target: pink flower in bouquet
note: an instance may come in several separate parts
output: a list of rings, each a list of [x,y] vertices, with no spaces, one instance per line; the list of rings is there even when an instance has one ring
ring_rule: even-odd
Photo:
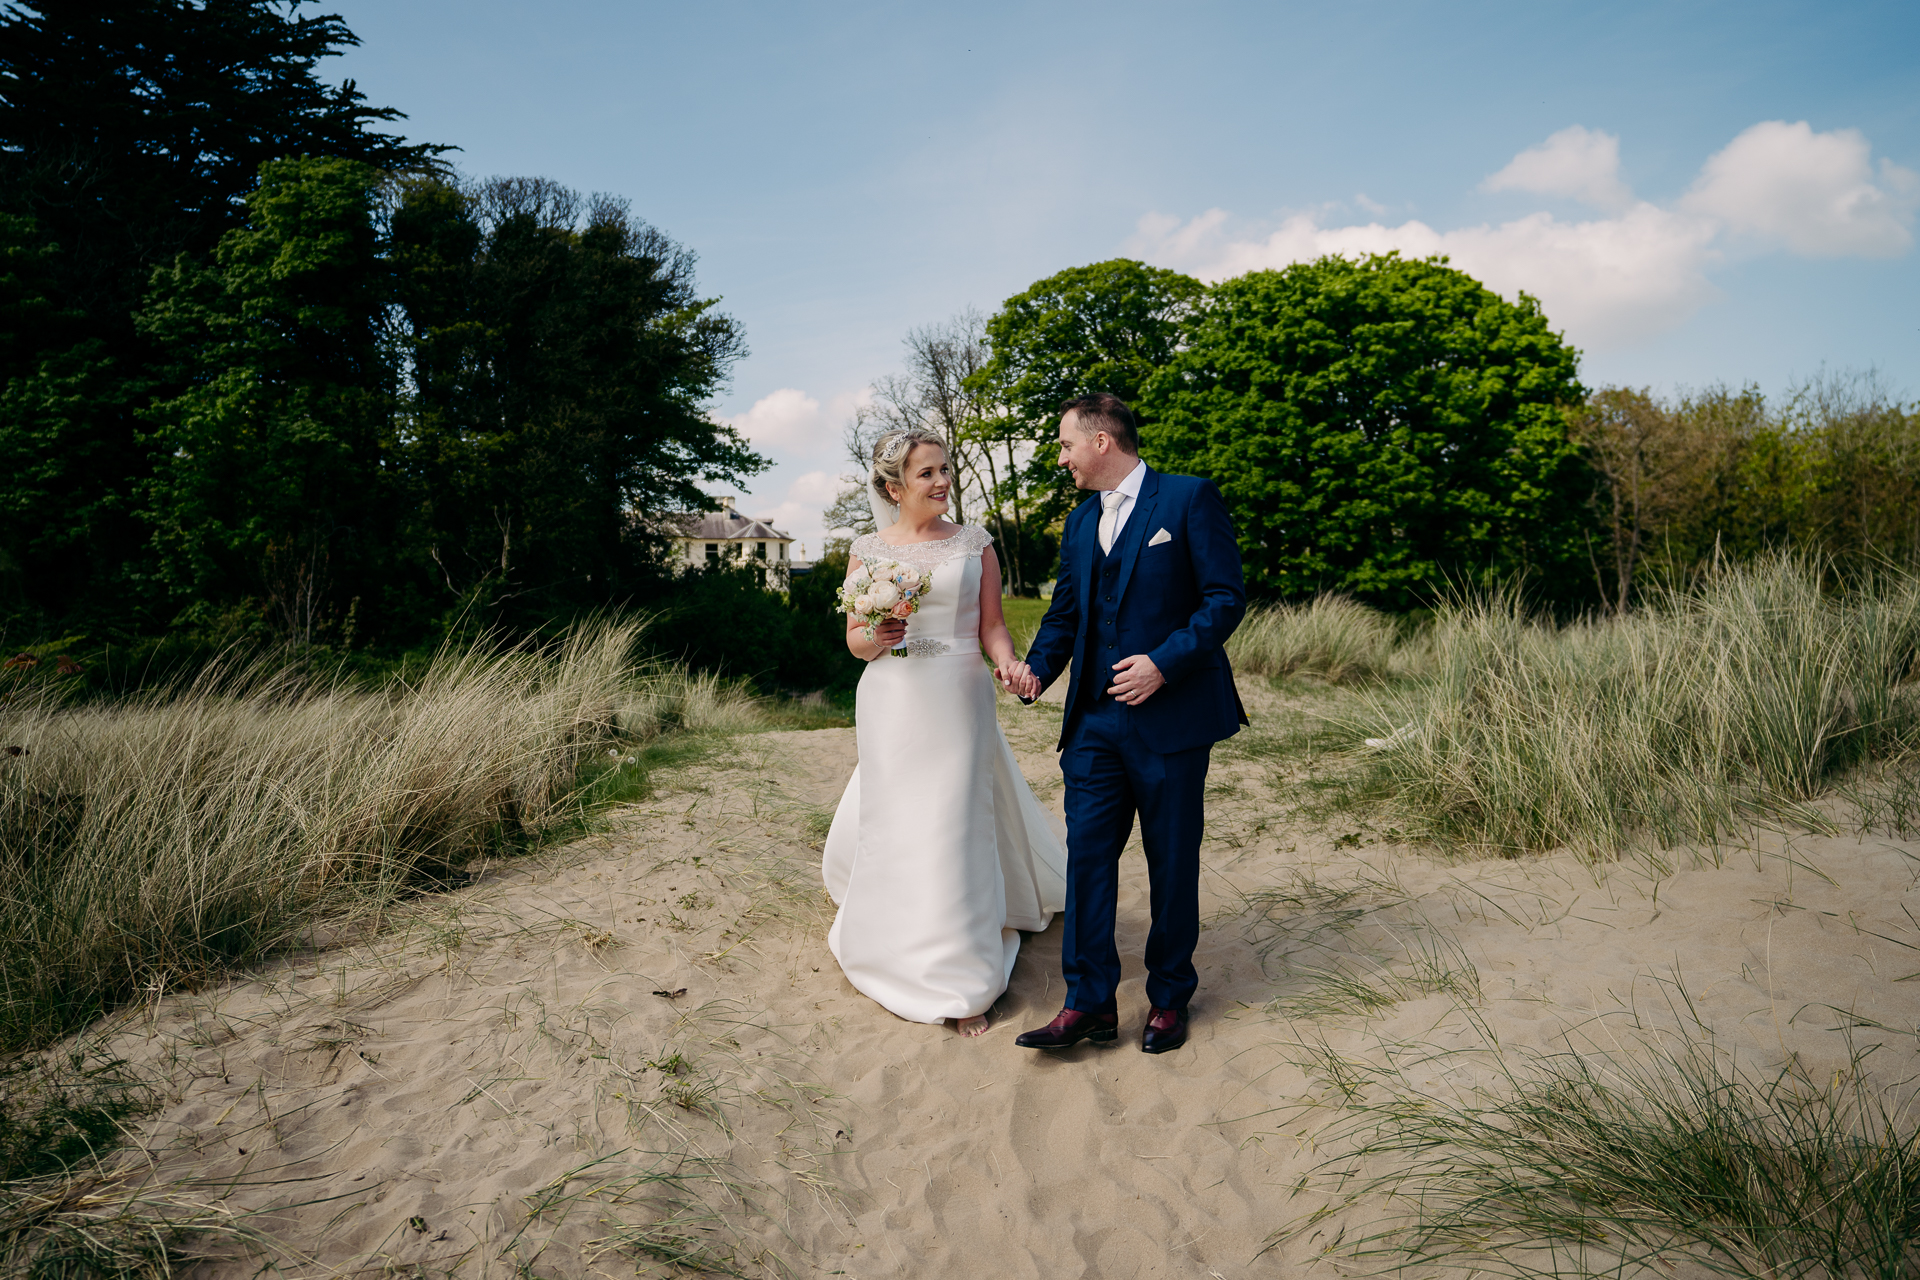
[[[896,619],[906,620],[914,610],[913,602],[909,599],[899,601],[891,610],[891,616]]]

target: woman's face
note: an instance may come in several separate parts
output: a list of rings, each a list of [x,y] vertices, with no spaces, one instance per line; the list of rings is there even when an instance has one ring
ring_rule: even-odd
[[[929,442],[921,442],[912,447],[903,470],[904,491],[901,485],[889,484],[889,490],[896,498],[903,514],[922,514],[946,510],[951,482],[950,471],[945,451],[940,445]]]

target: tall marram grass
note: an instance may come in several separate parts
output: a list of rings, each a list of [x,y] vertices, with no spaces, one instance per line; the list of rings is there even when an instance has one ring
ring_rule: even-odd
[[[1439,840],[1510,852],[1567,846],[1608,854],[1636,842],[1710,842],[1765,815],[1818,823],[1810,802],[1853,765],[1910,748],[1916,728],[1915,654],[1920,641],[1920,578],[1892,571],[1839,592],[1823,590],[1819,565],[1785,555],[1716,570],[1689,590],[1669,590],[1630,615],[1557,627],[1530,618],[1509,598],[1462,604],[1441,611],[1427,640],[1424,677],[1375,695],[1365,732],[1401,729],[1376,766],[1407,815]]]
[[[744,732],[765,726],[767,719],[761,706],[740,683],[709,673],[698,673],[675,667],[653,669],[639,678],[621,702],[615,718],[620,732],[644,741],[675,731],[722,734]]]
[[[404,888],[440,879],[479,854],[538,842],[578,821],[582,768],[620,732],[643,739],[674,725],[725,728],[751,714],[742,695],[710,681],[633,667],[635,626],[606,624],[583,628],[537,653],[475,649],[441,654],[420,679],[375,690],[321,685],[259,667],[206,674],[187,689],[71,708],[17,693],[0,712],[0,1050],[44,1043],[107,1009],[318,935],[372,918]]]
[[[1387,675],[1396,655],[1397,629],[1392,618],[1342,595],[1323,595],[1306,604],[1252,608],[1227,643],[1227,653],[1236,671],[1266,676],[1315,675],[1337,684],[1377,680]]]
[[[1399,1265],[1437,1263],[1469,1273],[1533,1277],[1672,1273],[1681,1262],[1708,1273],[1766,1279],[1907,1280],[1920,1273],[1920,1139],[1911,1082],[1891,1089],[1873,1084],[1862,1070],[1863,1051],[1829,1079],[1811,1079],[1794,1067],[1768,1074],[1743,1067],[1724,1047],[1705,1040],[1643,1044],[1637,1050],[1530,1055],[1499,1049],[1489,1035],[1497,1077],[1491,1089],[1443,1097],[1411,1082],[1431,1074],[1404,1053],[1392,1068],[1341,1058],[1325,1045],[1309,1046],[1309,1068],[1339,1084],[1345,1120],[1321,1138],[1342,1152],[1329,1166],[1333,1184],[1404,1209],[1407,1217],[1346,1239],[1346,1251]]]

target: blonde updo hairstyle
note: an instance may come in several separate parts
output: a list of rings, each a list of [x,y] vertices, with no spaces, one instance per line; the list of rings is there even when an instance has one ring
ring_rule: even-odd
[[[871,479],[873,490],[881,501],[895,507],[901,505],[889,491],[888,485],[897,486],[903,494],[906,488],[904,479],[909,457],[919,444],[932,444],[941,448],[944,455],[949,452],[944,438],[932,429],[916,426],[884,432],[874,443]]]

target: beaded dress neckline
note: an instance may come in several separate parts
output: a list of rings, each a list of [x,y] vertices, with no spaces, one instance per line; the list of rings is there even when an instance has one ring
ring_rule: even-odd
[[[924,570],[935,568],[962,554],[977,556],[992,540],[991,535],[980,526],[960,526],[956,533],[943,539],[897,545],[889,544],[874,534],[863,535],[853,541],[852,552],[864,562],[880,559],[890,559]]]

